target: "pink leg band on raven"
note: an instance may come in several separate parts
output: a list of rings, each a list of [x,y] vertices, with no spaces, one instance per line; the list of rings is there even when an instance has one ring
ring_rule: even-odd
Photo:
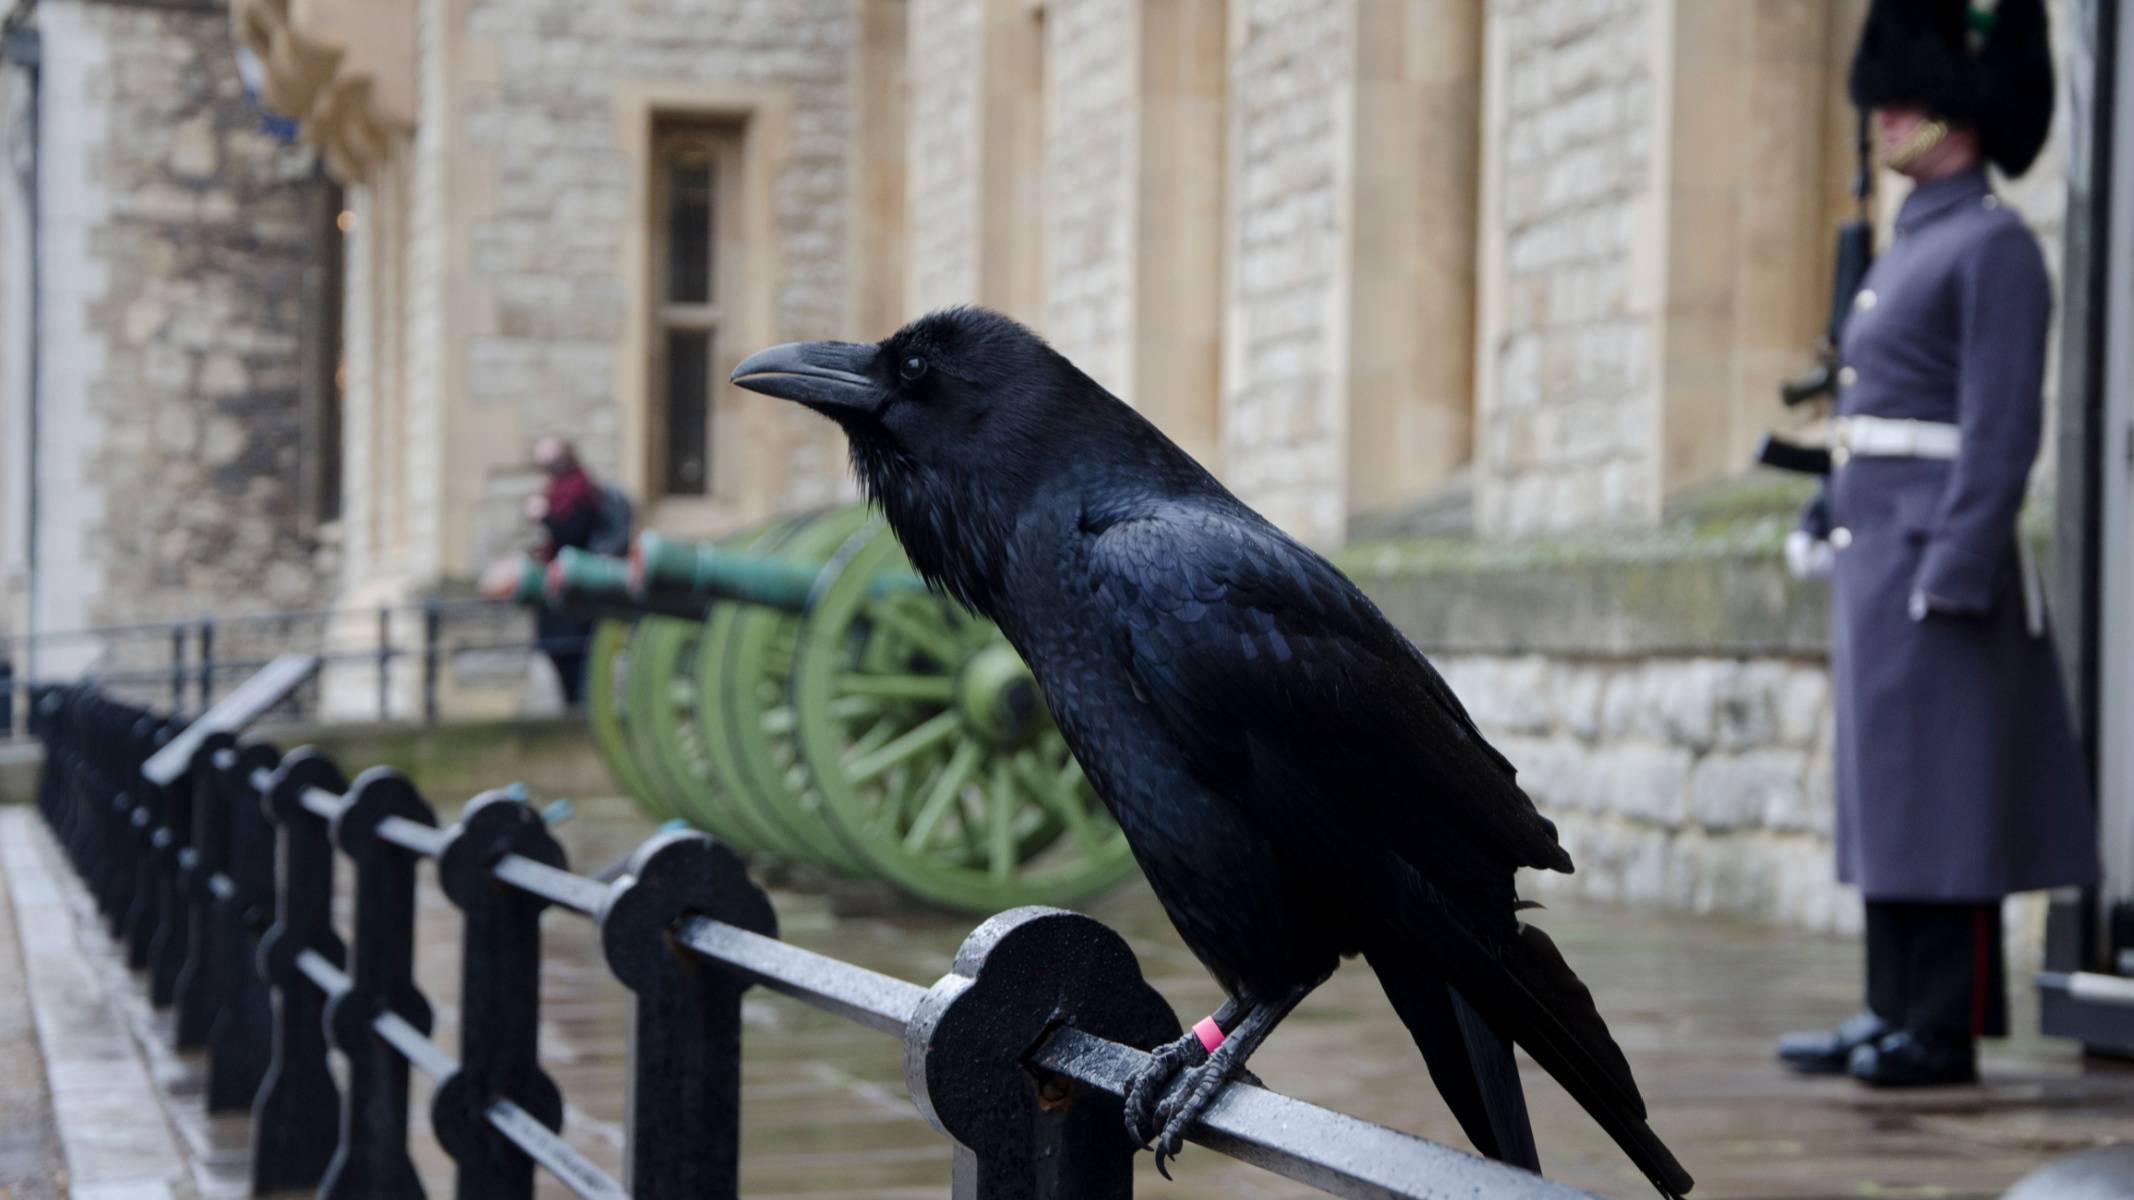
[[[1226,1040],[1226,1036],[1213,1017],[1209,1016],[1202,1019],[1193,1027],[1193,1031],[1207,1052],[1211,1054]]]

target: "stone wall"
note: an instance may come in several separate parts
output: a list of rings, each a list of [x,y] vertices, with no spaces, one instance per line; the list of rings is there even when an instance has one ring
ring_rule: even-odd
[[[1517,535],[1584,525],[1646,523],[1657,517],[1653,294],[1640,290],[1634,243],[1651,204],[1654,125],[1653,41],[1662,28],[1648,0],[1514,0],[1488,7],[1485,146],[1484,340],[1478,364],[1478,523],[1491,533]]]
[[[1340,190],[1352,56],[1353,14],[1348,0],[1233,0],[1229,85],[1230,196],[1221,468],[1225,481],[1279,525],[1311,540],[1339,541],[1345,520],[1341,483],[1346,449],[1339,368],[1346,316],[1342,256],[1346,201]]]
[[[1438,664],[1488,736],[1519,768],[1522,785],[1554,821],[1579,870],[1572,876],[1533,874],[1525,887],[1541,898],[1566,894],[1695,910],[1744,913],[1815,928],[1850,929],[1858,926],[1857,902],[1831,878],[1830,691],[1824,665],[1815,659],[1666,657],[1625,660],[1522,655],[1451,655]]]
[[[299,339],[306,230],[316,186],[312,155],[261,132],[259,113],[242,95],[225,14],[55,0],[36,9],[45,63],[40,127],[43,346],[38,384],[36,626],[44,631],[165,618],[317,606],[332,566],[298,510]]]

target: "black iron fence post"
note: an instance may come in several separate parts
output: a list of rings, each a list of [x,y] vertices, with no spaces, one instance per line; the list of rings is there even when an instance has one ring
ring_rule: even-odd
[[[307,748],[291,752],[274,771],[261,803],[277,834],[275,923],[262,940],[257,963],[271,985],[274,1013],[272,1054],[268,1072],[252,1109],[253,1194],[317,1186],[335,1153],[340,1125],[340,1098],[329,1067],[323,1017],[328,999],[304,973],[301,958],[314,954],[336,969],[345,963],[345,950],[330,924],[335,855],[326,822],[302,803],[306,792],[314,788],[339,795],[348,785],[327,756]]]
[[[228,863],[229,806],[219,792],[217,776],[212,764],[216,753],[234,748],[235,738],[228,733],[213,733],[195,748],[183,785],[191,799],[191,844],[179,852],[179,870],[185,902],[185,955],[174,986],[176,1044],[183,1050],[205,1046],[216,1012],[227,999],[224,981],[218,974],[220,921],[215,884]]]
[[[214,968],[221,997],[208,1033],[210,1056],[206,1106],[211,1113],[249,1109],[262,1086],[272,1051],[273,1008],[265,974],[255,967],[255,948],[263,936],[271,909],[274,883],[274,837],[252,779],[254,771],[271,772],[282,758],[276,747],[255,741],[239,747],[228,766],[215,771],[215,803],[227,811],[227,893],[218,892],[215,901],[216,934]]]
[[[442,612],[435,598],[426,598],[423,605],[422,696],[423,718],[426,724],[435,724],[439,715],[438,694],[441,670],[441,634]]]
[[[198,696],[200,709],[203,713],[214,704],[213,694],[215,667],[215,623],[210,619],[203,619],[199,626],[199,637]]]
[[[389,1010],[426,1035],[432,1030],[432,1013],[413,978],[416,860],[411,854],[377,836],[378,825],[390,816],[434,827],[432,811],[403,776],[389,768],[372,768],[357,776],[334,823],[334,840],[355,865],[356,915],[349,990],[330,1001],[327,1019],[335,1044],[349,1059],[348,1092],[340,1146],[319,1192],[323,1200],[366,1200],[373,1197],[419,1197],[425,1195],[407,1150],[410,1065],[376,1033],[374,1021]]]
[[[390,718],[390,671],[392,659],[391,632],[391,608],[382,605],[378,610],[378,634],[376,655],[378,695],[378,721],[383,722]]]
[[[133,824],[133,789],[98,785],[90,772],[85,770],[74,785],[82,803],[99,809],[96,822],[105,846],[106,861],[98,889],[100,906],[114,938],[128,937],[139,870],[135,854],[138,843]],[[145,743],[154,738],[157,724],[144,715],[131,725],[132,742]],[[76,723],[84,719],[81,713],[87,701],[77,700],[67,705]]]
[[[952,1186],[954,1200],[1115,1200],[1132,1196],[1132,1144],[1126,1136],[1120,1100],[1061,1080],[1041,1080],[1020,1062],[1056,1026],[1063,1025],[1144,1050],[1180,1036],[1177,1015],[1143,978],[1137,961],[1120,935],[1091,918],[1062,910],[1028,907],[1000,914],[973,930],[960,948],[951,970],[922,999],[906,1030],[905,1081],[924,1115],[955,1141]]]
[[[124,806],[128,856],[133,866],[124,926],[128,966],[134,969],[149,968],[151,943],[156,930],[158,905],[162,892],[154,841],[156,825],[161,815],[161,791],[137,775],[107,783]],[[156,731],[156,737],[166,740],[170,730],[166,723]]]
[[[170,1006],[175,1000],[177,977],[184,964],[189,927],[189,913],[182,857],[192,840],[192,781],[190,775],[182,775],[163,788],[143,778],[139,784],[145,794],[156,798],[155,824],[149,837],[156,892],[152,899],[152,926],[146,966],[150,974],[150,1000],[157,1009]]]
[[[517,855],[560,870],[566,868],[566,856],[535,809],[504,792],[489,792],[471,801],[451,831],[437,862],[444,893],[464,912],[461,964],[461,1008],[482,1017],[462,1023],[460,1065],[436,1087],[431,1114],[440,1142],[456,1162],[456,1196],[462,1200],[519,1200],[533,1195],[534,1163],[491,1124],[485,1115],[497,1100],[510,1100],[550,1131],[560,1131],[564,1111],[560,1091],[538,1063],[539,984],[541,949],[539,921],[547,902],[499,882],[491,872],[504,855]]]
[[[745,866],[731,850],[698,832],[676,831],[656,836],[635,852],[598,916],[603,949],[609,968],[636,995],[629,1030],[629,1099],[624,1184],[640,1200],[731,1200],[738,1196],[741,1051],[741,997],[748,983],[679,948],[668,934],[685,915],[703,916],[770,937],[778,934],[768,897],[747,878]]]
[[[172,712],[176,713],[184,710],[187,678],[185,653],[186,631],[182,625],[171,627],[171,654],[170,675]]]

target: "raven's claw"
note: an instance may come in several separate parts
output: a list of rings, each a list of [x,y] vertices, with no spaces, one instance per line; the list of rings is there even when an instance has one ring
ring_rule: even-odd
[[[1159,1104],[1172,1081],[1184,1070],[1206,1061],[1209,1056],[1198,1036],[1190,1031],[1175,1041],[1152,1050],[1148,1065],[1130,1081],[1124,1104],[1125,1127],[1133,1145],[1145,1149],[1160,1128],[1158,1121]]]
[[[1163,1125],[1154,1147],[1156,1169],[1168,1181],[1167,1160],[1176,1158],[1182,1150],[1187,1129],[1198,1120],[1223,1089],[1232,1082],[1247,1082],[1259,1087],[1260,1080],[1244,1067],[1242,1056],[1224,1051],[1237,1043],[1227,1041],[1203,1064],[1185,1071],[1177,1087],[1173,1088],[1158,1105],[1157,1114]]]

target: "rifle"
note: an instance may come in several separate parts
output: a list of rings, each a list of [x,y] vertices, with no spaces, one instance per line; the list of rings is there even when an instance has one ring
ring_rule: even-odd
[[[1874,229],[1868,203],[1872,193],[1872,165],[1867,111],[1860,111],[1856,137],[1858,164],[1852,191],[1858,210],[1838,228],[1829,322],[1815,344],[1816,366],[1805,374],[1780,382],[1780,400],[1790,409],[1835,394],[1839,346],[1856,297],[1874,257]],[[1826,475],[1830,468],[1828,451],[1767,435],[1759,448],[1756,462],[1782,470]]]

